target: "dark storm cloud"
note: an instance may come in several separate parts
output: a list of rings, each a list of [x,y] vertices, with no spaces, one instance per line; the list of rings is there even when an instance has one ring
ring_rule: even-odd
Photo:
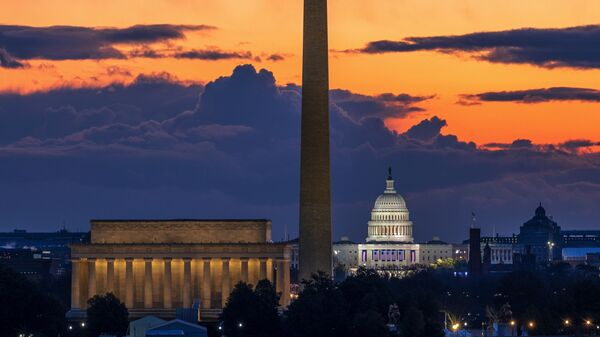
[[[187,49],[177,46],[173,46],[159,49],[146,46],[142,46],[132,50],[127,53],[127,56],[131,58],[166,58],[189,59],[208,61],[214,61],[238,59],[239,60],[252,60],[257,62],[261,62],[261,58],[259,56],[255,56],[249,51],[227,51],[216,48],[200,49]]]
[[[553,29],[543,29],[529,28],[491,32],[481,32],[462,35],[421,37],[409,37],[399,41],[383,40],[370,42],[362,49],[347,51],[373,54],[400,52],[431,51],[447,53],[459,52],[470,53],[476,58],[490,62],[501,63],[530,64],[546,68],[561,67],[586,68],[600,68],[600,25],[590,25],[574,27]]]
[[[354,120],[359,121],[365,118],[374,117],[384,118],[391,117],[403,117],[412,113],[423,111],[423,108],[413,105],[433,98],[435,96],[414,96],[406,94],[400,94],[396,95],[389,93],[382,94],[377,96],[370,96],[353,93],[347,90],[335,89],[331,91],[331,102],[338,106]]]
[[[216,29],[212,26],[200,25],[182,25],[156,24],[154,25],[137,25],[125,28],[95,28],[75,26],[61,26],[39,27],[7,25],[0,25],[0,46],[17,59],[21,60],[36,59],[60,60],[87,59],[123,58],[127,57],[114,46],[121,44],[143,44],[183,39],[188,31],[202,31]]]
[[[409,129],[406,133],[407,136],[411,138],[427,142],[429,142],[439,135],[443,127],[447,126],[447,122],[435,116],[430,119],[422,121],[418,124]]]
[[[570,140],[560,144],[558,145],[562,148],[563,148],[571,150],[577,150],[582,148],[586,148],[596,146],[600,146],[600,142],[595,142],[590,140],[584,139],[577,139],[573,140]]]
[[[8,144],[25,137],[33,137],[41,139],[58,138],[92,127],[96,127],[115,123],[133,126],[149,120],[161,121],[171,118],[197,103],[199,93],[203,87],[178,82],[176,78],[166,73],[139,75],[130,86],[114,85],[99,89],[76,89],[66,88],[27,95],[5,93],[0,95],[0,144]],[[124,69],[110,69],[108,71],[123,73]]]
[[[600,90],[586,88],[564,87],[553,87],[551,88],[534,89],[511,91],[489,92],[466,95],[461,96],[464,100],[472,102],[507,102],[530,103],[537,103],[555,101],[573,101],[596,102],[600,102]]]
[[[531,140],[527,139],[517,139],[510,143],[488,143],[483,145],[484,148],[495,149],[534,149],[535,146]]]
[[[595,143],[589,140],[571,140],[561,144],[562,146],[572,148],[587,147],[595,145],[598,145],[598,143]]]
[[[9,68],[7,69],[14,68],[22,68],[26,66],[26,64],[17,60],[4,49],[0,47],[0,68]]]
[[[172,57],[177,58],[196,59],[209,61],[213,61],[231,59],[245,59],[249,60],[254,59],[252,53],[247,51],[243,52],[236,52],[224,51],[217,49],[209,49],[205,50],[193,49],[195,50],[184,51],[173,54]]]
[[[237,67],[231,75],[222,77],[202,87],[185,85],[166,75],[143,76],[130,86],[114,86],[98,89],[65,89],[25,96],[0,94],[0,144],[0,191],[2,219],[14,226],[27,226],[33,223],[49,226],[63,221],[84,228],[91,217],[202,217],[265,217],[274,219],[274,239],[281,238],[284,223],[294,236],[297,216],[301,88],[294,85],[278,86],[271,72],[246,65]],[[342,90],[331,90],[331,132],[335,236],[347,234],[357,241],[363,239],[372,202],[384,189],[387,166],[392,166],[398,189],[406,198],[419,242],[437,234],[450,241],[465,239],[470,211],[474,209],[486,224],[494,222],[499,230],[513,230],[530,216],[537,202],[542,199],[551,213],[571,224],[578,225],[600,216],[593,202],[600,197],[600,157],[593,153],[579,155],[558,149],[517,142],[518,148],[508,146],[498,151],[483,150],[442,131],[448,122],[433,115],[402,134],[385,128],[382,108],[344,108],[342,102],[370,100],[385,104],[397,101],[407,110],[426,99],[408,95],[365,96]]]
[[[285,57],[283,55],[279,54],[272,54],[267,57],[268,62],[269,61],[276,62],[285,60]]]

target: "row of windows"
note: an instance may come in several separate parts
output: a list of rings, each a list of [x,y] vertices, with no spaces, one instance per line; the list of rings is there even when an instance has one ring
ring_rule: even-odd
[[[371,255],[372,253],[372,260],[375,261],[405,261],[405,250],[388,250],[384,249],[382,250],[372,250]],[[409,253],[410,261],[415,263],[416,259],[416,251],[412,249]],[[361,262],[367,262],[367,250],[362,250],[361,255]]]
[[[374,216],[373,214],[372,220],[400,220],[404,221],[409,219],[409,218],[408,214],[401,214],[387,215],[383,215],[375,214]]]

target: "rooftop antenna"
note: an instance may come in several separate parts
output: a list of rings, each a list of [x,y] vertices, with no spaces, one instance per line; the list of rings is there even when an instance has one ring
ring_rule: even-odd
[[[470,228],[475,228],[476,219],[476,215],[474,211],[472,211],[471,216],[472,214],[471,224]]]

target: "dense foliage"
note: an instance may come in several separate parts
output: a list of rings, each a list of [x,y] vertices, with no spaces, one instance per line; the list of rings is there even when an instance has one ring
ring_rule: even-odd
[[[29,281],[23,276],[10,269],[0,268],[0,323],[1,335],[12,336],[18,336],[19,334],[39,336],[56,336],[64,329],[65,323],[65,309],[54,297],[41,290],[39,286]]]
[[[439,288],[436,295],[445,310],[461,321],[473,327],[494,323],[495,317],[489,313],[499,312],[503,306],[508,304],[512,314],[510,318],[519,331],[526,329],[528,334],[547,335],[580,332],[590,333],[597,330],[596,326],[600,320],[600,280],[597,269],[583,267],[571,268],[567,263],[553,264],[540,272],[518,271],[508,273],[490,274],[477,278],[458,278],[442,274],[437,276]]]
[[[87,328],[88,336],[93,337],[99,336],[101,334],[109,334],[119,336],[125,335],[128,325],[128,311],[124,303],[119,300],[113,293],[107,293],[102,295],[96,295],[88,300],[87,319]]]
[[[228,332],[227,336],[256,336],[260,325],[279,328],[270,330],[266,336],[318,337],[389,336],[388,323],[393,323],[401,337],[442,337],[445,322],[450,327],[455,324],[470,329],[488,328],[494,322],[508,323],[513,321],[518,332],[533,335],[579,333],[597,333],[596,325],[600,322],[600,280],[597,269],[586,267],[571,268],[568,264],[555,264],[543,270],[534,272],[518,271],[507,273],[491,273],[477,277],[463,277],[446,268],[424,270],[401,279],[382,276],[373,271],[361,269],[354,275],[336,283],[323,274],[313,276],[311,280],[305,281],[298,299],[294,301],[281,317],[273,315],[259,323],[252,313],[256,311],[273,313],[276,309],[276,301],[260,301],[250,286],[238,283],[224,312],[224,319],[228,330],[234,328],[236,322],[243,320],[253,328]],[[397,305],[398,319],[390,319],[390,305]]]
[[[221,317],[222,323],[221,328],[224,329],[224,334],[231,337],[242,336],[270,337],[279,336],[281,332],[280,322],[277,309],[279,301],[279,297],[270,281],[265,279],[258,282],[254,290],[251,285],[241,282],[236,284],[223,310]]]

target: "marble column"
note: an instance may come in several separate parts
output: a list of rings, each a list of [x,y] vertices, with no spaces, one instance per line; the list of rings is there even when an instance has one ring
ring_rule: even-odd
[[[113,293],[114,295],[115,291],[115,280],[114,267],[114,263],[115,259],[113,258],[108,258],[106,259],[107,263],[107,268],[106,273],[107,277],[106,292]]]
[[[248,264],[249,258],[247,257],[242,257],[241,259],[240,257],[241,265],[240,275],[242,283],[243,282],[248,283],[249,278],[248,277]]]
[[[87,259],[88,263],[88,298],[90,298],[96,295],[96,259],[94,258],[89,258]]]
[[[258,281],[262,280],[267,278],[267,273],[266,275],[267,269],[267,258],[263,257],[262,257],[260,258],[259,259],[259,277]]]
[[[144,308],[152,308],[153,304],[152,273],[152,258],[144,258],[145,263],[144,284]]]
[[[230,258],[222,258],[222,284],[221,299],[222,307],[224,307],[231,291],[230,270]]]
[[[183,282],[183,308],[191,308],[192,306],[191,282],[191,258],[183,258],[184,269]]]
[[[164,308],[168,309],[172,308],[172,277],[171,266],[172,258],[166,257],[164,260],[164,264],[163,293],[164,296],[163,301]]]
[[[202,293],[202,307],[205,309],[211,309],[211,291],[212,293],[211,284],[211,268],[210,266],[211,258],[206,258],[206,256],[203,260],[203,279],[201,291]]]
[[[276,291],[281,294],[280,299],[280,305],[285,306],[289,305],[290,297],[290,288],[289,290],[290,281],[289,260],[279,259],[277,261],[277,270]]]
[[[133,272],[133,258],[125,258],[125,262],[126,266],[125,271],[125,279],[126,283],[125,290],[125,304],[128,309],[133,309],[134,305],[134,295]]]
[[[71,261],[71,269],[72,267],[71,276],[71,309],[80,309],[81,305],[80,294],[80,263],[81,265],[80,259],[74,257]]]

